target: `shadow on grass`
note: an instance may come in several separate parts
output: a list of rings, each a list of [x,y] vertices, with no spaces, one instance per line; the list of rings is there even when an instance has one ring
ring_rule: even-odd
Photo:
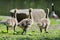
[[[21,33],[19,32],[13,32],[13,35],[21,35]]]
[[[2,34],[6,34],[8,32],[2,31],[1,32]]]

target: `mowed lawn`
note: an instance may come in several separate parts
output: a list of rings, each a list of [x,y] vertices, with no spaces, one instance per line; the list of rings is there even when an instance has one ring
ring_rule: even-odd
[[[27,28],[27,32],[26,35],[21,35],[22,29],[18,27],[16,27],[17,34],[16,32],[14,35],[13,30],[13,28],[10,28],[8,33],[5,32],[7,32],[6,27],[5,25],[1,24],[0,25],[0,40],[60,40],[60,32],[59,28],[60,20],[58,20],[50,18],[51,24],[48,31],[49,31],[49,33],[45,33],[44,29],[42,33],[40,32],[38,27],[34,24],[28,29]],[[0,20],[4,20],[4,17],[1,17]],[[55,27],[55,25],[56,25],[56,26]],[[55,28],[55,29],[54,30],[54,28]]]

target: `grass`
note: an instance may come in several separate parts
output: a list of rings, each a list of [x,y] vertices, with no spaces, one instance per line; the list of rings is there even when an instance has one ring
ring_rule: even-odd
[[[49,24],[54,25],[60,24],[60,21],[58,21],[55,19],[50,18],[51,23]]]
[[[10,40],[60,40],[60,30],[49,30],[49,33],[47,34],[43,32],[44,33],[34,32],[35,33],[31,32],[30,36],[28,33],[30,32],[28,31],[26,35],[16,34],[14,35],[10,33],[1,33],[0,31],[0,39],[1,39],[5,40],[3,39],[7,40],[5,39]]]
[[[2,24],[0,24],[0,40],[60,40],[60,30],[54,30],[56,29],[50,30],[49,29],[49,33],[45,33],[44,29],[42,33],[41,34],[39,30],[36,30],[32,31],[32,29],[29,29],[26,34],[27,35],[21,35],[22,29],[18,27],[16,29],[17,33],[13,34],[13,29],[11,27],[12,30],[9,29],[9,32],[7,34],[6,31],[7,33],[6,26]],[[58,25],[60,22],[60,21],[56,21],[55,19],[50,19],[51,23],[51,25],[56,25],[54,24]],[[4,20],[3,17],[2,19]],[[35,26],[34,24],[33,26]],[[32,26],[32,28],[33,28],[33,27]],[[37,28],[36,27],[36,29],[37,29]]]
[[[2,19],[4,18],[0,18],[0,21],[4,20]]]

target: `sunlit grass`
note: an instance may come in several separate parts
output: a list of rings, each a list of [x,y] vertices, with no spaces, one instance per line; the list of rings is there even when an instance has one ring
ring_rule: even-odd
[[[7,34],[6,25],[0,24],[0,40],[60,40],[60,30],[49,30],[49,33],[45,33],[44,29],[42,33],[39,30],[30,31],[30,30],[33,30],[31,29],[27,31],[26,35],[21,35],[21,33],[23,30],[22,29],[18,27],[16,28],[16,31],[17,33],[13,34],[14,31],[13,31],[13,28],[12,29],[9,29],[9,32]],[[52,19],[50,17],[51,25],[57,25],[60,24],[60,21],[56,21],[56,19]],[[32,26],[35,26],[35,24],[32,25]],[[3,18],[2,18],[3,19]],[[33,28],[34,29],[34,28]],[[36,29],[37,29],[37,28]]]
[[[7,33],[5,35],[4,33],[0,33],[0,39],[4,39],[11,40],[60,40],[60,31],[59,33],[60,30],[49,30],[49,33],[44,33],[44,32],[42,33],[38,32],[40,33],[35,32],[33,33],[31,32],[30,36],[29,34],[23,35],[20,34],[18,35],[15,34],[15,35]],[[26,32],[29,33],[29,32],[30,31]]]
[[[6,33],[7,31],[6,30],[6,26],[2,24],[0,24],[0,29],[1,27],[0,32],[0,39],[3,40],[7,40],[5,39],[10,40],[60,40],[60,30],[49,30],[49,33],[45,33],[43,29],[43,32],[41,34],[41,32],[36,30],[32,31],[30,31],[28,30],[26,34],[27,35],[21,35],[22,29],[21,28],[17,29],[19,28],[16,29],[17,33],[18,34],[13,34],[13,30],[10,30],[10,28],[8,33]]]
[[[50,23],[51,25],[55,25],[60,24],[60,21],[56,21],[59,19],[56,19],[50,18]]]
[[[4,19],[0,17],[0,21],[2,21]]]

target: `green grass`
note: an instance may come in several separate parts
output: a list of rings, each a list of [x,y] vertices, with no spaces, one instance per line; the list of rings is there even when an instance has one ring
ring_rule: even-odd
[[[56,29],[50,30],[49,29],[49,33],[45,33],[44,29],[42,33],[38,30],[31,31],[33,30],[31,29],[29,29],[26,34],[27,35],[21,35],[22,29],[18,27],[16,29],[17,33],[13,34],[13,27],[10,31],[10,28],[8,33],[5,32],[7,32],[6,27],[5,25],[1,24],[0,25],[0,40],[60,40],[60,30],[54,30]],[[56,24],[56,25],[60,24],[60,21],[56,21],[56,19],[50,19],[51,23],[51,26]],[[32,25],[32,26],[36,26],[34,25],[36,24]],[[2,19],[4,20],[3,17]],[[37,29],[37,28],[36,27],[36,29]]]
[[[45,33],[43,32],[44,33],[34,32],[35,33],[31,32],[31,34],[29,34],[29,30],[26,35],[16,34],[14,35],[10,33],[1,33],[0,31],[0,39],[5,40],[3,39],[7,40],[5,39],[10,40],[60,40],[60,30],[49,30],[49,33]]]
[[[0,18],[0,21],[4,20],[2,19],[4,18]]]
[[[52,23],[49,24],[54,25],[60,24],[60,21],[57,21],[57,19],[54,19],[50,18],[50,22]]]

